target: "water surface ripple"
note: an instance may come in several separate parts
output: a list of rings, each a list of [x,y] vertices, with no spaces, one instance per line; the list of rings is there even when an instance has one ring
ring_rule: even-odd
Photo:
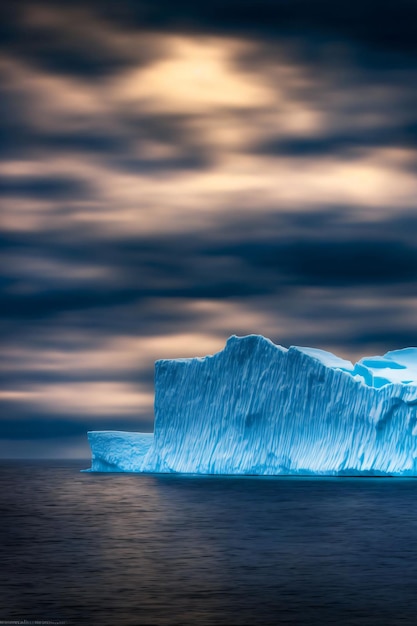
[[[247,626],[287,624],[396,625],[417,623],[417,479],[341,478],[340,479],[183,477],[173,475],[81,474],[79,463],[2,463],[0,469],[0,620],[63,620],[76,625]]]

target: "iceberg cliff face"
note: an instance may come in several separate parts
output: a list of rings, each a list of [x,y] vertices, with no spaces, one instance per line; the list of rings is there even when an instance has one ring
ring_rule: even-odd
[[[93,454],[92,471],[176,472],[207,474],[330,474],[417,475],[417,348],[411,348],[388,353],[383,357],[365,358],[355,365],[322,350],[296,347],[283,348],[260,336],[251,335],[243,338],[231,337],[222,352],[202,358],[157,361],[155,367],[155,435],[110,432],[88,433]]]

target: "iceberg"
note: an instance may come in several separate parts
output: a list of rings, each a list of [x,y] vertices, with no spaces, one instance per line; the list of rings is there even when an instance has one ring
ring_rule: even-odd
[[[223,351],[206,357],[160,360],[155,363],[155,422],[153,434],[104,431],[88,433],[92,454],[91,471],[255,475],[364,475],[417,476],[417,348],[408,348],[389,352],[383,356],[366,357],[355,364],[320,349],[293,346],[287,349],[261,336],[250,335],[244,337],[230,336]]]

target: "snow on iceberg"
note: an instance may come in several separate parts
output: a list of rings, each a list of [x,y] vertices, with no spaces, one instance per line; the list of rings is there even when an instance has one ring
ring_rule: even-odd
[[[252,335],[244,337],[231,336],[220,353],[200,358],[161,360],[155,363],[155,434],[146,434],[105,431],[88,433],[92,454],[92,471],[173,472],[204,474],[280,475],[287,474],[354,475],[417,475],[417,347],[390,352],[382,357],[364,358],[355,365],[328,352],[312,348],[278,346],[262,336]]]

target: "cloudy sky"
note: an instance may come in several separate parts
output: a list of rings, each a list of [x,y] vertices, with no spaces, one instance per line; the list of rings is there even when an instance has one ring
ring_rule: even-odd
[[[201,4],[187,0],[99,0],[17,1],[5,3],[0,20],[0,148],[2,332],[0,457],[88,457],[87,429],[153,430],[153,362],[159,358],[203,355],[220,350],[230,334],[260,333],[283,345],[308,345],[329,349],[350,360],[417,343],[417,4],[412,0],[350,2],[346,0],[213,0]]]

